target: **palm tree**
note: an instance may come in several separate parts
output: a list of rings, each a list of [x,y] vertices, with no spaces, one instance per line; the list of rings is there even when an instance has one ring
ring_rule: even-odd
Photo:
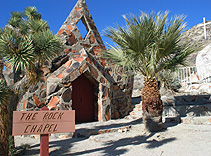
[[[185,27],[184,20],[183,16],[172,18],[168,23],[167,17],[169,12],[161,13],[156,13],[146,14],[142,12],[141,16],[130,15],[128,16],[123,16],[127,24],[124,28],[118,25],[117,24],[117,28],[110,27],[105,30],[105,36],[109,38],[116,43],[116,46],[111,46],[111,49],[105,52],[104,55],[112,60],[116,65],[121,67],[126,70],[131,70],[142,73],[145,77],[144,82],[144,87],[142,90],[142,100],[143,120],[145,127],[148,131],[160,131],[162,128],[162,113],[163,107],[157,81],[157,77],[158,73],[164,69],[170,69],[175,68],[179,65],[185,65],[187,57],[194,51],[192,47],[188,44],[180,45],[181,33]]]
[[[36,84],[43,76],[43,71],[42,73],[41,68],[45,62],[51,60],[63,50],[63,46],[61,40],[55,35],[50,31],[47,22],[41,19],[41,14],[36,11],[38,10],[34,7],[30,7],[25,9],[24,13],[16,12],[11,12],[11,17],[8,21],[8,23],[0,33],[0,58],[3,58],[4,61],[1,61],[11,66],[14,70],[14,74],[23,73],[24,77],[22,78],[18,77],[13,85],[9,86],[9,87],[13,94],[12,98],[16,98],[28,88],[32,85]],[[4,104],[10,106],[10,110],[16,110],[16,105],[17,107],[18,100],[11,100],[16,102],[16,104],[9,104],[5,100]],[[8,132],[5,131],[9,129],[4,129],[1,134],[8,138]],[[4,119],[6,114],[4,112],[0,112],[0,118]],[[2,145],[7,146],[9,144],[5,141]]]

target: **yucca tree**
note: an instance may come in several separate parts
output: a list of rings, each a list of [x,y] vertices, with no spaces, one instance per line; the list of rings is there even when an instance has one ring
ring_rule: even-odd
[[[0,80],[0,155],[5,156],[7,156],[9,152],[9,107],[8,102],[10,94],[9,93],[9,89],[6,84],[4,80],[1,77]]]
[[[49,61],[62,51],[63,47],[61,40],[55,35],[50,31],[47,22],[41,19],[41,14],[36,11],[38,10],[34,7],[30,7],[25,9],[23,13],[19,12],[12,12],[11,17],[8,21],[8,23],[0,33],[0,58],[3,58],[4,61],[1,61],[12,67],[13,71],[14,71],[14,75],[19,75],[16,73],[23,73],[25,77],[21,78],[17,76],[14,78],[15,83],[9,87],[13,94],[12,98],[16,98],[25,91],[23,88],[26,89],[35,84],[43,77],[42,73],[41,68],[45,61]],[[16,103],[15,106],[13,103],[9,104],[8,102],[4,104],[10,106],[10,110],[16,110],[16,107],[19,100],[13,99]],[[0,120],[5,118],[6,113],[0,112]],[[1,146],[6,146],[8,142],[4,142]],[[8,132],[3,132],[4,135],[8,134]],[[5,138],[10,136],[4,136]]]
[[[44,62],[48,61],[53,58],[62,51],[63,47],[60,39],[49,30],[48,23],[41,18],[41,14],[36,11],[38,10],[34,7],[30,7],[25,9],[23,13],[17,12],[12,12],[11,17],[8,21],[8,25],[6,25],[0,38],[0,53],[6,61],[8,63],[12,66],[15,71],[25,71],[26,75],[29,78],[28,85],[30,85],[39,81],[40,74],[42,73],[40,70]]]
[[[25,9],[23,13],[19,12],[12,12],[11,17],[8,21],[8,23],[3,30],[3,32],[0,38],[0,53],[3,57],[6,62],[12,66],[15,72],[19,71],[24,71],[25,75],[24,79],[16,84],[14,88],[20,88],[20,85],[30,85],[39,81],[39,79],[42,75],[42,71],[40,69],[44,62],[48,61],[54,57],[61,52],[63,47],[61,42],[59,38],[50,31],[49,28],[48,23],[41,18],[41,14],[36,11],[38,10],[34,7],[30,7]]]
[[[164,69],[176,68],[177,65],[184,65],[188,56],[194,51],[192,47],[189,44],[181,45],[180,46],[181,34],[185,27],[184,20],[184,16],[179,16],[172,18],[169,22],[167,18],[169,12],[154,14],[156,13],[147,14],[142,12],[140,16],[131,15],[123,16],[127,24],[125,27],[117,25],[118,28],[110,27],[105,30],[105,35],[113,41],[117,46],[111,46],[111,49],[105,52],[104,55],[112,60],[116,65],[120,66],[124,69],[142,73],[145,77],[144,82],[144,87],[142,90],[142,100],[143,120],[145,127],[148,131],[160,131],[162,128],[162,113],[163,107],[159,90],[156,77],[158,73]]]

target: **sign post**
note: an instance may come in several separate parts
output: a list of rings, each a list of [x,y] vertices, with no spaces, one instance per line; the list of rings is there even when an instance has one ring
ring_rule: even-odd
[[[74,132],[75,130],[75,110],[71,110],[49,111],[47,107],[44,106],[41,110],[42,111],[13,111],[13,130],[12,132],[13,136],[18,135],[23,135],[40,134],[40,155],[43,156],[48,156],[49,154],[49,134],[54,133],[59,133]]]
[[[40,156],[49,156],[49,134],[41,134],[40,137]],[[49,111],[49,109],[45,106],[43,107],[42,107],[41,111]]]
[[[49,156],[49,134],[41,134],[40,139],[40,156]]]

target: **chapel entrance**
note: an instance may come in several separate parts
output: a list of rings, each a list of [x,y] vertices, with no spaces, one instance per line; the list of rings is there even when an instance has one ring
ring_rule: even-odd
[[[95,84],[90,81],[84,74],[81,74],[77,79],[72,82],[72,109],[75,110],[75,119],[76,123],[90,122],[95,121],[95,109],[96,111],[95,104]]]

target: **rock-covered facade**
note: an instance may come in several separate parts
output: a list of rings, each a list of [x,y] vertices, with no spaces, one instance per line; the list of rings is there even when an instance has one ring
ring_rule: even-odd
[[[209,45],[205,47],[205,48],[198,52],[198,54],[196,58],[196,63],[197,73],[200,81],[204,81],[211,82],[211,44],[209,44]]]
[[[130,73],[124,74],[120,69],[116,68],[105,59],[101,58],[100,53],[106,49],[95,25],[91,15],[84,0],[79,0],[76,4],[64,23],[59,30],[57,34],[62,40],[65,46],[64,52],[59,56],[50,62],[46,62],[42,69],[44,76],[42,80],[37,85],[30,87],[26,93],[22,96],[18,105],[18,110],[38,110],[45,105],[51,110],[75,109],[78,116],[78,122],[86,122],[86,119],[80,121],[80,116],[86,116],[90,110],[92,113],[91,121],[104,121],[109,120],[112,118],[118,118],[123,117],[128,114],[131,109],[131,98],[133,86],[133,75]],[[9,85],[14,83],[14,73],[10,67],[6,67],[4,73],[4,74]],[[77,25],[80,21],[83,23],[87,32],[87,33],[83,38]],[[86,103],[89,103],[90,98],[93,104],[87,107]],[[85,86],[92,86],[90,88]]]

